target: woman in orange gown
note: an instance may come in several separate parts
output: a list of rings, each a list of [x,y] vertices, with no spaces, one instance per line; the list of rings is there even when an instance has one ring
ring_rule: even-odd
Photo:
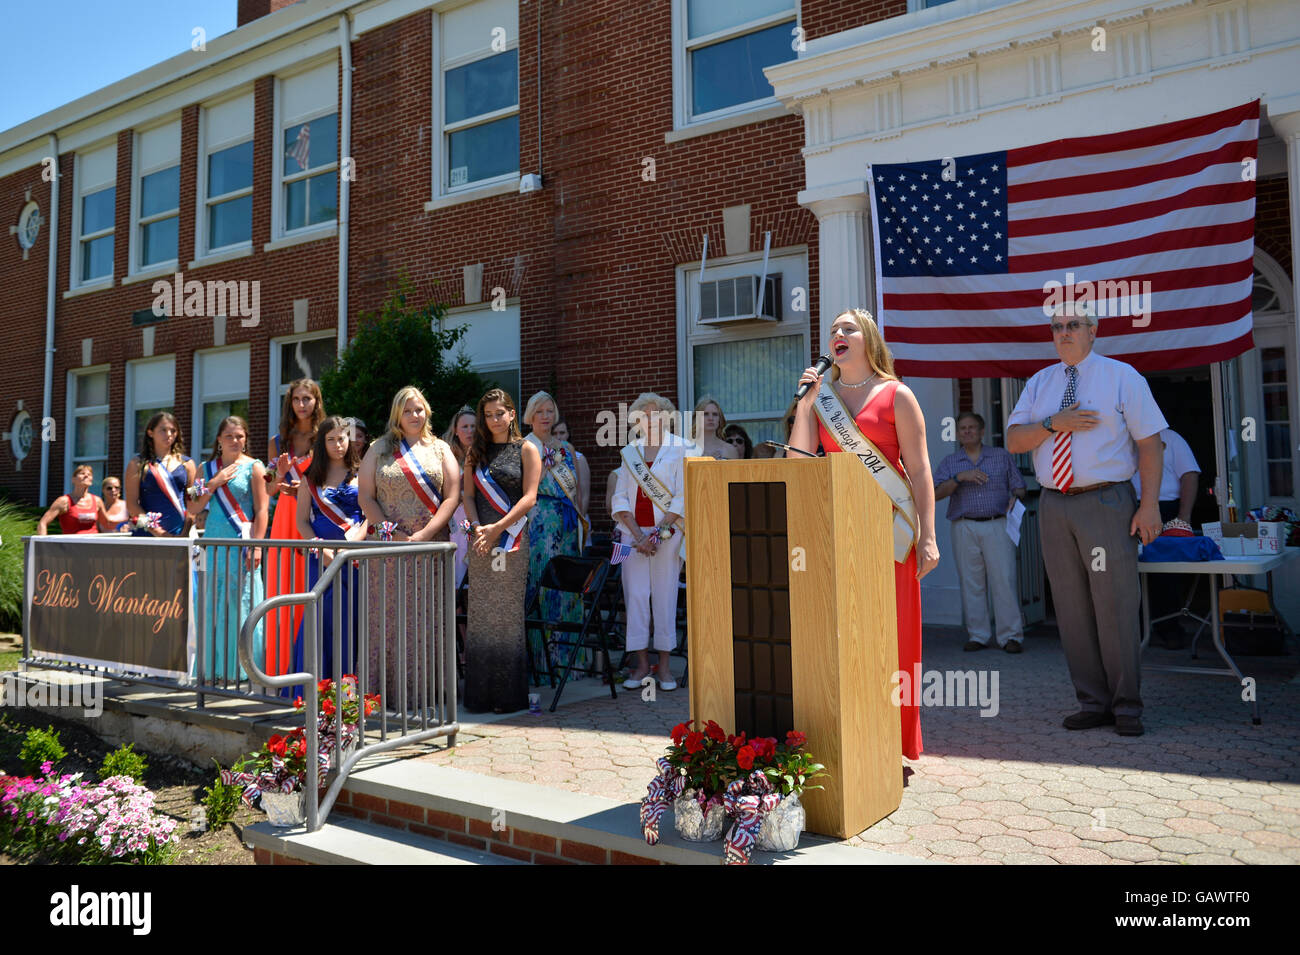
[[[326,417],[319,384],[311,378],[300,378],[290,383],[283,402],[278,432],[268,443],[266,477],[276,498],[269,536],[272,540],[300,540],[296,521],[298,484],[311,463],[311,451],[319,423]],[[278,675],[290,672],[293,646],[303,614],[302,606],[279,608],[265,618],[266,673]],[[306,561],[304,552],[274,548],[268,549],[264,565],[266,570],[265,597],[305,591]]]
[[[894,565],[898,628],[899,670],[908,675],[906,685],[910,687],[921,660],[921,607],[919,582],[939,561],[934,522],[935,502],[922,413],[914,394],[894,375],[892,357],[871,315],[861,308],[842,312],[831,325],[829,346],[834,362],[831,387],[864,434],[890,463],[905,475],[910,484],[917,514],[918,536],[905,561]],[[796,415],[789,445],[812,453],[820,445],[829,453],[842,450],[820,421],[813,407],[822,378],[814,368],[807,368],[799,381],[812,383],[807,394],[796,406]],[[918,702],[920,687],[913,687],[912,699],[901,706],[902,754],[909,759],[917,759],[923,751]]]

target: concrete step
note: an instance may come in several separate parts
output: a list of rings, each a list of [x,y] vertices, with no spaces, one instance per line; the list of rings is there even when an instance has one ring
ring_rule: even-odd
[[[362,822],[352,818],[340,817],[332,820],[315,833],[308,833],[301,829],[279,829],[262,822],[244,830],[245,841],[253,847],[259,863],[292,862],[326,865],[521,865],[526,863],[440,840],[420,836],[401,829]]]

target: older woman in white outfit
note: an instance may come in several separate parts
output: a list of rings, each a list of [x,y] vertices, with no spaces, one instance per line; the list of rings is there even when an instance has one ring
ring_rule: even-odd
[[[683,537],[681,516],[684,510],[684,456],[699,451],[671,432],[668,423],[675,411],[673,403],[655,394],[642,394],[631,406],[628,414],[636,436],[624,451],[613,501],[613,516],[624,541],[636,548],[623,564],[622,575],[627,618],[627,650],[636,654],[637,662],[624,687],[634,690],[651,672],[648,657],[651,611],[654,618],[653,647],[658,653],[656,678],[662,690],[677,689],[669,667],[669,654],[676,645],[676,613]]]

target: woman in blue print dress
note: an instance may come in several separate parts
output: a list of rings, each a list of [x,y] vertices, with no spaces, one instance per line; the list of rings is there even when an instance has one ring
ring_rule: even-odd
[[[332,415],[320,423],[311,456],[311,464],[299,486],[297,494],[297,529],[302,538],[324,541],[363,540],[368,532],[368,524],[358,500],[359,447],[350,442],[351,420]],[[321,640],[319,679],[335,679],[352,672],[356,664],[354,614],[352,599],[352,568],[343,568],[325,593],[318,610]],[[326,568],[339,556],[335,548],[321,547],[318,554],[309,555],[307,589],[313,588]],[[306,617],[293,647],[293,672],[304,672],[306,659],[305,640],[315,637],[306,630]],[[342,659],[336,669],[334,653],[334,600],[340,601]]]
[[[185,454],[183,435],[176,417],[165,411],[154,414],[147,423],[139,456],[125,470],[125,497],[130,523],[134,525],[148,514],[160,515],[155,523],[148,527],[133,526],[133,531],[138,536],[179,536],[184,532],[186,517],[185,490],[195,481],[196,469],[194,461]]]
[[[268,512],[268,496],[263,465],[246,454],[248,426],[240,416],[229,416],[220,423],[211,458],[203,467],[204,486],[193,495],[188,509],[193,516],[207,509],[204,539],[239,538],[255,541],[264,538]],[[219,547],[208,549],[208,582],[205,595],[208,644],[204,651],[203,672],[208,679],[224,681],[247,680],[247,674],[238,664],[237,640],[242,623],[264,595],[260,565],[263,556],[261,547]],[[260,622],[256,629],[252,651],[254,660],[264,660],[264,628]]]
[[[544,390],[533,395],[526,406],[523,420],[532,430],[526,439],[536,447],[543,463],[536,504],[529,515],[529,570],[525,607],[530,606],[539,586],[545,567],[554,555],[580,555],[588,530],[587,519],[580,510],[582,494],[575,455],[552,434],[552,426],[560,417],[554,398]],[[582,621],[582,604],[580,595],[547,590],[541,594],[541,611],[546,619],[577,623]],[[567,661],[568,653],[553,644],[549,660],[541,655],[542,632],[532,629],[530,652],[543,671],[557,667]],[[587,663],[585,650],[574,661],[580,667]],[[584,674],[574,669],[569,679],[580,679]]]

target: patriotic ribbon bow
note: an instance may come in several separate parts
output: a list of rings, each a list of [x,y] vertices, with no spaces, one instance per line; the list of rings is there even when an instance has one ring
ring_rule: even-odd
[[[543,454],[543,466],[549,469],[554,467],[556,459],[554,449],[547,447]]]
[[[647,795],[641,800],[640,813],[642,832],[647,844],[654,845],[659,841],[659,821],[673,800],[682,793],[686,778],[674,768],[665,757],[661,757],[655,762],[661,773],[649,783]]]
[[[472,531],[472,523],[467,519],[462,519],[459,523],[459,528],[463,533],[468,534]]]
[[[724,798],[725,811],[734,822],[724,841],[724,857],[726,864],[748,864],[754,847],[764,814],[776,808],[780,801],[780,795],[772,791],[771,783],[762,771],[756,770],[748,777],[736,780],[728,785]]]
[[[392,541],[392,535],[397,526],[396,522],[388,521],[382,521],[378,528],[378,534],[381,541]]]
[[[201,498],[207,491],[207,487],[205,479],[200,477],[196,479],[193,485],[189,490],[189,494],[191,498],[196,499]]]

